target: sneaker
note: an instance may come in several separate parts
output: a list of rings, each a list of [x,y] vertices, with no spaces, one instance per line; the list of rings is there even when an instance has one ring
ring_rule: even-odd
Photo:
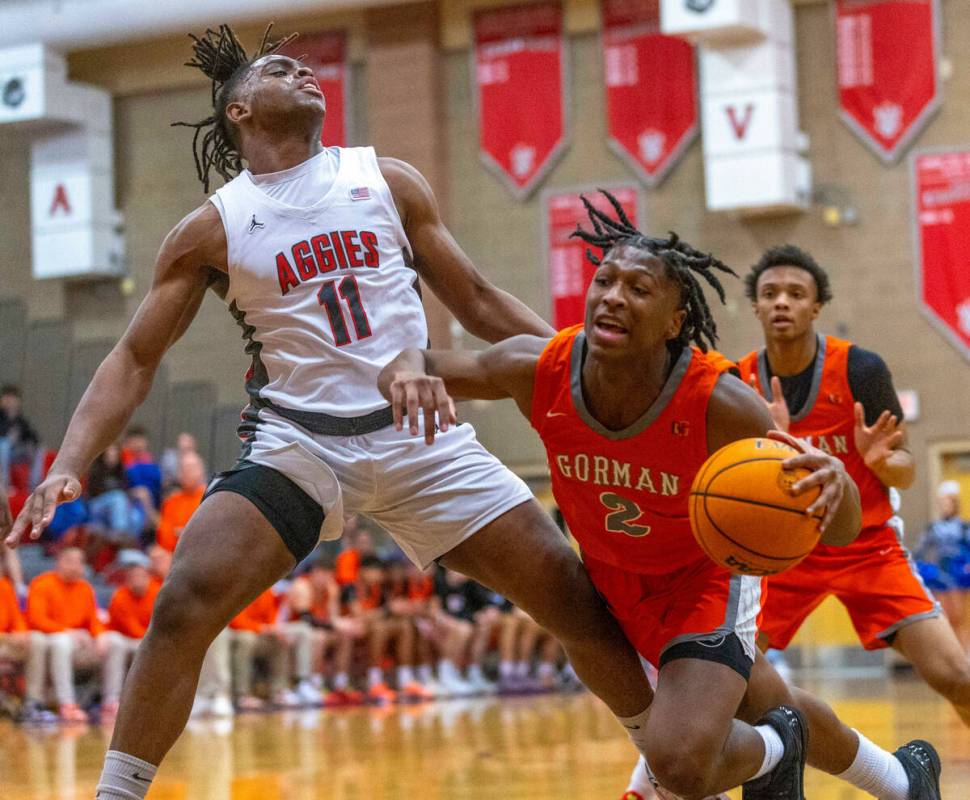
[[[473,688],[477,694],[491,695],[496,693],[498,689],[497,684],[489,680],[482,675],[469,677],[467,681]]]
[[[907,775],[910,784],[908,800],[941,800],[941,794],[940,784],[941,762],[937,752],[933,745],[926,741],[917,739],[906,744],[897,749],[893,754],[901,763]]]
[[[87,713],[83,710],[75,703],[65,703],[60,705],[59,710],[59,717],[62,722],[72,724],[85,724],[89,721]]]
[[[773,770],[757,779],[746,782],[743,786],[742,800],[804,800],[803,781],[808,741],[808,730],[803,715],[795,709],[785,706],[780,706],[769,711],[757,724],[768,724],[778,732],[784,746],[784,754],[781,760]]]
[[[407,684],[400,689],[399,696],[402,702],[427,702],[434,699],[435,695],[419,682],[414,681]]]
[[[272,705],[278,708],[292,709],[301,707],[303,704],[298,694],[290,689],[283,689],[274,693],[272,697]]]
[[[441,678],[440,682],[445,694],[443,696],[452,697],[470,697],[477,693],[475,687],[469,682],[458,675],[449,675]]]
[[[265,708],[265,703],[260,699],[251,695],[242,695],[236,699],[236,707],[238,711],[243,712],[260,711]]]
[[[512,695],[524,693],[525,689],[524,679],[515,675],[510,675],[500,678],[498,685],[498,693],[501,695]]]
[[[393,690],[383,683],[378,683],[370,687],[367,693],[367,698],[368,702],[380,705],[390,704],[396,702],[397,698],[397,693]]]
[[[213,717],[225,719],[232,718],[235,712],[231,699],[226,695],[218,695],[208,701],[209,707],[208,711]]]
[[[298,682],[295,692],[302,706],[307,707],[319,707],[323,702],[322,694],[319,689],[315,687],[309,679],[305,679]]]
[[[334,707],[354,705],[361,705],[364,701],[364,696],[362,692],[350,689],[343,690],[333,690],[326,695],[323,700],[324,707]]]
[[[19,717],[19,721],[24,724],[31,725],[53,724],[59,721],[58,715],[43,706],[35,700],[28,700],[23,703]]]

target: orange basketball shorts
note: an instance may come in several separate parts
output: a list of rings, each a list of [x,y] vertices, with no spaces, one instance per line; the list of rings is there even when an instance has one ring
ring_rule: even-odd
[[[655,575],[632,572],[584,555],[584,562],[590,577],[628,638],[640,654],[658,668],[677,658],[696,658],[725,664],[747,679],[754,660],[758,620],[761,610],[762,578],[734,575],[705,557],[676,572]]]
[[[889,646],[896,632],[907,625],[940,614],[940,607],[917,573],[908,552],[900,543],[894,530],[887,526],[862,533],[859,540],[844,548],[820,545],[803,561],[789,570],[768,578],[767,594],[761,628],[771,647],[782,649],[787,647],[807,617],[830,595],[836,596],[846,609],[862,645],[869,651]]]

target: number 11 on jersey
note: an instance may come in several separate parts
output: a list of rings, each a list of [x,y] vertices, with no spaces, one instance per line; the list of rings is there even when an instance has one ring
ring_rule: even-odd
[[[349,308],[352,321],[357,340],[361,340],[370,337],[372,333],[367,316],[362,304],[356,276],[350,275],[339,281],[326,281],[318,292],[319,302],[325,309],[332,331],[335,344],[339,346],[349,344],[352,340],[341,305],[341,298]]]

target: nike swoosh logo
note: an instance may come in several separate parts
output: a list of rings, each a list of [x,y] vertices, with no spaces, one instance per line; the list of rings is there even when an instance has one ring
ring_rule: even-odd
[[[546,415],[547,418],[550,418],[564,416],[568,415],[564,412],[555,412],[549,411]]]
[[[879,552],[879,556],[885,556],[892,552],[893,548],[891,547],[889,548],[885,548],[880,550]]]
[[[132,778],[141,782],[150,783],[152,782],[152,778],[148,777],[144,777],[140,775],[140,773],[136,772],[132,774]]]
[[[624,727],[628,729],[629,730],[638,730],[642,727],[638,725],[628,725],[624,724]]]

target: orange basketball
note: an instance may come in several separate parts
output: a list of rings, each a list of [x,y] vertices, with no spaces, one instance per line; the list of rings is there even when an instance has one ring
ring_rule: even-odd
[[[781,463],[798,452],[785,443],[765,438],[750,438],[731,443],[710,456],[698,472],[690,490],[689,515],[692,530],[698,543],[711,559],[736,573],[752,575],[766,575],[778,573],[796,564],[809,554],[818,542],[820,516],[807,516],[804,511],[821,493],[817,487],[795,498],[788,491],[793,484],[810,473],[806,469],[785,470]]]

